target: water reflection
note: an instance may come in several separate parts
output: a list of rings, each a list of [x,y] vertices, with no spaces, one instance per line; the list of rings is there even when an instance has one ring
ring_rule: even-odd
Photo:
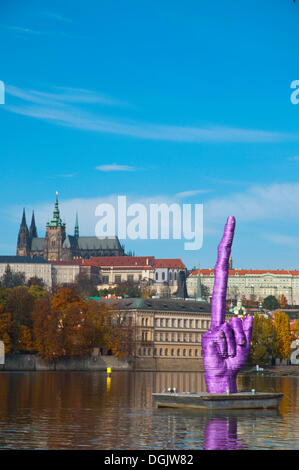
[[[292,378],[255,377],[240,376],[238,387],[245,390],[254,388],[258,391],[281,391],[285,394],[279,410],[262,410],[219,412],[214,411],[159,409],[153,405],[152,394],[173,387],[180,391],[205,391],[203,373],[158,372],[154,373],[112,372],[111,379],[103,372],[1,372],[0,377],[0,448],[73,449],[234,449],[284,448],[293,449],[299,448],[299,380]]]

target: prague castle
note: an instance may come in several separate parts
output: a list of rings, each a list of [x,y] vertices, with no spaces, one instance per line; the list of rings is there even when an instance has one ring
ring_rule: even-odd
[[[124,250],[116,236],[112,237],[79,236],[79,229],[78,218],[77,214],[74,230],[74,235],[66,235],[66,224],[61,221],[58,200],[58,193],[56,193],[56,199],[52,219],[47,223],[45,237],[38,237],[35,220],[34,211],[32,214],[31,224],[29,230],[26,222],[25,209],[24,209],[18,236],[16,252],[17,256],[28,256],[32,258],[42,257],[46,260],[53,261],[68,261],[77,258],[88,259],[92,257],[109,256],[125,256]]]

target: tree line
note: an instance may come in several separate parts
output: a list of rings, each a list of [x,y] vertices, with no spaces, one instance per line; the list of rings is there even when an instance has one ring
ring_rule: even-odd
[[[43,360],[54,361],[66,357],[74,356],[81,357],[89,357],[95,347],[102,348],[111,352],[118,357],[127,358],[133,354],[133,330],[131,322],[127,315],[120,315],[111,305],[93,300],[86,300],[76,293],[71,287],[60,287],[54,292],[49,292],[43,287],[39,285],[23,286],[8,288],[2,285],[0,289],[0,339],[4,342],[6,354],[31,353],[38,354]]]

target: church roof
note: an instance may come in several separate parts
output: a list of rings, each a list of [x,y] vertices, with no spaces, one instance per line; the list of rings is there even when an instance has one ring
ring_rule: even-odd
[[[93,250],[102,249],[119,249],[120,245],[119,241],[117,237],[92,237],[87,236],[85,237],[79,237],[77,240],[79,249]]]
[[[44,247],[44,244],[45,238],[39,237],[35,237],[32,239],[31,246],[31,251],[43,251]]]
[[[5,256],[0,256],[0,263],[4,263],[9,264],[14,263],[19,264],[23,263],[44,264],[49,264],[49,261],[46,260],[41,257],[36,257],[32,258],[29,256],[15,256],[3,255]]]

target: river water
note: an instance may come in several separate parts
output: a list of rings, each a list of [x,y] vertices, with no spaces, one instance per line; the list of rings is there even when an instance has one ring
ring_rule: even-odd
[[[201,410],[157,409],[152,400],[152,393],[164,391],[169,387],[176,387],[178,391],[196,392],[205,390],[203,373],[183,372],[113,372],[111,379],[103,372],[8,372],[0,371],[0,449],[114,449],[133,450],[234,449],[299,449],[299,378],[256,376],[238,376],[238,390],[247,390],[284,392],[284,397],[278,410],[233,411],[213,412]]]

